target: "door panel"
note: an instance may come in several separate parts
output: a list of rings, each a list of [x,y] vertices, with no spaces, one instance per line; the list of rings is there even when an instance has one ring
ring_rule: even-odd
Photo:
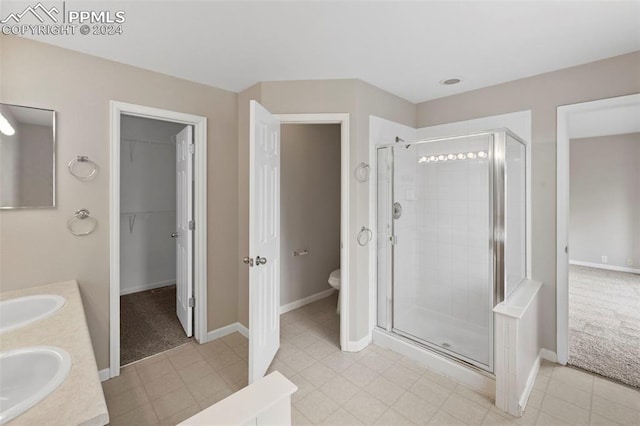
[[[255,260],[250,270],[249,281],[249,384],[264,376],[272,361],[279,347],[279,337],[280,261],[279,257],[280,245],[280,121],[258,103],[251,100],[250,108],[250,256]]]
[[[193,294],[193,230],[189,230],[189,222],[193,220],[193,163],[190,147],[193,142],[192,126],[186,126],[176,137],[176,263],[176,306],[177,316],[188,337],[193,335],[193,307],[189,307],[189,301]]]

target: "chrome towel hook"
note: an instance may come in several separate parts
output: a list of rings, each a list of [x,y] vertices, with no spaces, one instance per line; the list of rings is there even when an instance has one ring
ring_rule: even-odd
[[[97,164],[92,161],[86,156],[79,156],[69,162],[67,167],[70,174],[75,177],[79,180],[83,181],[87,181],[91,180],[96,176],[98,168]],[[84,175],[80,174],[76,171],[74,171],[76,164],[86,164],[90,166],[90,172]]]
[[[90,234],[96,229],[97,225],[96,219],[92,217],[87,209],[82,208],[78,210],[74,213],[74,217],[71,218],[68,223],[68,228],[71,233],[75,236],[85,236]],[[79,231],[74,229],[79,221],[84,221],[89,218],[89,227],[84,231]]]

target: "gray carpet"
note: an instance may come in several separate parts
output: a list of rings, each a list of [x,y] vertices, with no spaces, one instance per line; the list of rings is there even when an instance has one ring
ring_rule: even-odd
[[[176,287],[174,285],[121,296],[120,301],[121,319],[120,334],[121,346],[120,362],[122,366],[130,363],[184,344],[190,340],[186,335],[176,315]]]
[[[640,388],[640,275],[598,269],[571,265],[569,275],[569,364],[619,381]]]

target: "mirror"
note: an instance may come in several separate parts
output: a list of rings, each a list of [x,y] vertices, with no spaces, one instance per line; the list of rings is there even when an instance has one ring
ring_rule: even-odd
[[[55,112],[51,110],[4,104],[0,104],[0,209],[35,208],[49,208],[55,206]]]

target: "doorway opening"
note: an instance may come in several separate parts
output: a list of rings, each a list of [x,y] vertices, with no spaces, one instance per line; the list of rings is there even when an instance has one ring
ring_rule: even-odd
[[[317,331],[325,334],[331,344],[339,348],[340,317],[339,294],[341,285],[340,274],[341,151],[341,124],[281,124],[281,204],[280,295],[280,307],[283,318],[283,339],[292,338],[302,330],[295,322],[287,324],[287,313],[295,309],[296,313],[290,314],[291,318],[304,314],[311,321],[308,325],[318,326]],[[333,309],[317,309],[328,304],[333,304]]]
[[[194,337],[201,342],[206,333],[206,222],[206,118],[117,102],[111,102],[110,254],[110,377],[118,376],[122,365],[131,363],[187,343]]]
[[[565,106],[558,109],[558,360],[634,386],[640,386],[640,350],[635,343],[635,332],[640,326],[640,315],[635,308],[640,302],[640,241],[636,237],[640,231],[640,194],[637,189],[640,172],[640,94]]]
[[[184,192],[189,192],[193,182],[186,182],[183,176],[188,168],[183,161],[193,161],[191,156],[179,156],[191,143],[192,128],[183,124],[122,114],[121,118],[120,147],[120,308],[120,362],[123,366],[188,342],[192,335],[191,311],[180,308],[190,302],[182,300],[188,293],[192,293],[192,280],[188,280],[185,268],[192,269],[186,253],[193,250],[187,247],[187,232],[180,230],[179,213],[191,212],[193,208]]]
[[[282,188],[281,171],[281,124],[339,124],[340,134],[340,273],[340,301],[339,336],[340,348],[347,351],[351,349],[347,335],[349,314],[349,286],[348,277],[350,240],[349,215],[349,114],[273,114],[253,99],[250,103],[249,163],[249,255],[242,260],[249,268],[249,359],[248,378],[250,384],[263,377],[271,365],[280,346],[281,330],[281,290],[280,283],[282,255],[308,259],[311,254],[310,249],[303,247],[290,248],[283,255],[281,249],[281,192]],[[304,298],[295,302],[301,307],[309,300]]]

